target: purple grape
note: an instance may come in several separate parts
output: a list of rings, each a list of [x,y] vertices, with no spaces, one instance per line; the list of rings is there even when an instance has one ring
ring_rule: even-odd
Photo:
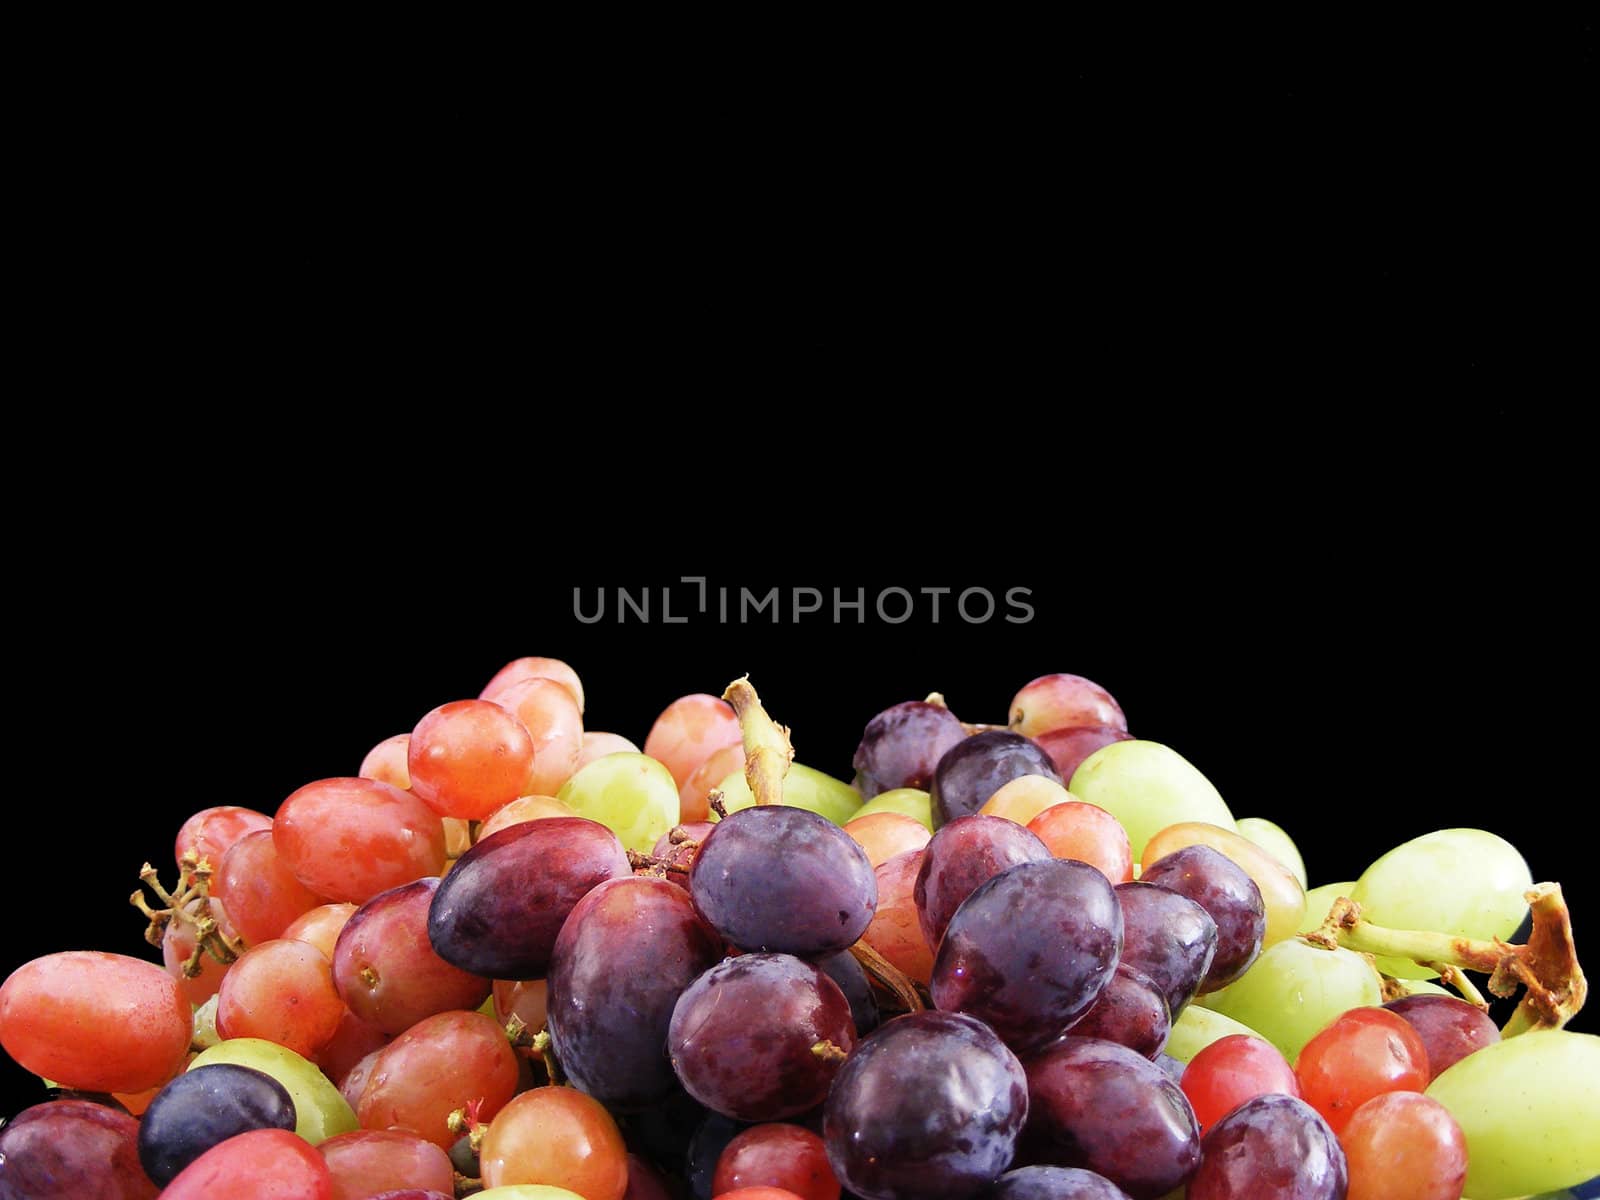
[[[1153,1061],[1160,1054],[1170,1035],[1171,1025],[1167,1003],[1161,991],[1150,978],[1124,962],[1119,962],[1115,972],[1091,1008],[1069,1028],[1073,1036],[1101,1038],[1125,1046]]]
[[[874,917],[877,903],[876,877],[863,848],[839,827],[815,813],[779,804],[745,808],[720,821],[702,843],[690,875],[690,895],[699,914],[731,944],[745,951],[759,950],[812,958],[846,948],[856,942]]]
[[[587,892],[607,879],[633,875],[624,850],[615,835],[603,825],[581,818],[552,817],[508,826],[472,846],[441,881],[429,907],[428,939],[443,960],[473,974],[501,979],[542,979],[547,975],[551,953],[566,917]]]
[[[988,1023],[1008,1046],[1019,1052],[1039,1047],[1061,1034],[1092,1005],[1115,971],[1123,939],[1122,914],[1112,886],[1096,868],[1074,860],[1050,859],[1015,866],[983,884],[955,911],[936,955],[930,989],[937,1009],[966,1012]]]
[[[1048,860],[1051,852],[1035,834],[1013,821],[988,815],[976,814],[955,819],[940,828],[926,844],[913,892],[922,931],[929,946],[936,950],[954,912],[979,886],[1009,868],[1025,862]]]
[[[630,876],[606,881],[584,896],[570,913],[555,944],[548,979],[548,1026],[556,1056],[574,1086],[612,1108],[637,1108],[660,1100],[676,1089],[677,1082],[666,1052],[668,1029],[677,1000],[690,983],[722,958],[724,948],[714,932],[699,919],[686,892],[665,880]]]
[[[151,1179],[164,1186],[207,1150],[236,1135],[258,1129],[295,1129],[297,1118],[296,1107],[284,1086],[266,1073],[240,1065],[219,1063],[195,1068],[177,1076],[154,1097],[144,1115],[138,1133],[138,1157]]]
[[[155,1200],[160,1189],[148,1178],[140,1163],[137,1146],[139,1123],[129,1115],[86,1100],[54,1100],[27,1108],[0,1129],[0,1200]]]
[[[1242,975],[1261,953],[1266,926],[1264,903],[1257,885],[1240,867],[1207,845],[1188,846],[1160,859],[1141,875],[1141,882],[1163,886],[1198,903],[1211,916],[1217,927],[1216,952],[1200,986],[1200,993],[1215,991]]]
[[[981,1193],[977,1200],[1128,1200],[1127,1193],[1103,1177],[1088,1170],[1050,1166],[1030,1166],[1007,1172],[988,1189]]]
[[[668,1045],[672,1065],[685,1089],[708,1108],[739,1120],[753,1122],[776,1120],[803,1112],[822,1102],[839,1067],[835,1059],[814,1049],[826,1041],[848,1054],[856,1040],[848,1003],[837,985],[815,966],[788,955],[755,953],[725,960],[698,977],[678,998],[669,1026]]]
[[[1484,1046],[1501,1040],[1500,1031],[1485,1012],[1456,997],[1432,994],[1418,994],[1397,999],[1383,1005],[1410,1023],[1423,1041],[1429,1059],[1430,1082],[1451,1065]]]
[[[711,1200],[715,1170],[722,1153],[732,1139],[751,1125],[713,1112],[707,1115],[693,1134],[687,1150],[687,1174],[691,1192],[695,1200]]]
[[[895,705],[879,713],[867,723],[853,760],[863,800],[869,800],[881,792],[903,787],[929,790],[938,763],[947,750],[966,739],[967,733],[959,719],[945,707],[920,700]]]
[[[1028,775],[1040,775],[1059,783],[1063,782],[1050,757],[1039,745],[1023,735],[1001,730],[988,730],[966,738],[948,750],[938,762],[930,792],[933,822],[936,829],[956,818],[976,813],[996,791],[1013,779]]]
[[[1134,1200],[1156,1200],[1188,1179],[1201,1159],[1200,1129],[1185,1094],[1158,1066],[1127,1048],[1104,1040],[1068,1036],[1060,1039],[1026,1062],[1031,1104],[1025,1146],[1032,1162],[1091,1169],[1122,1188]]]
[[[880,1022],[879,1005],[870,980],[861,964],[849,950],[842,950],[815,960],[815,965],[838,985],[849,1003],[853,1022],[858,1038],[876,1029]]]
[[[1143,882],[1119,884],[1115,889],[1124,914],[1124,939],[1122,961],[1148,976],[1164,993],[1173,1020],[1195,996],[1214,958],[1218,930],[1211,916],[1199,904],[1168,889]]]
[[[1009,1164],[1028,1113],[1027,1081],[1020,1063],[988,1027],[971,1017],[932,1010],[896,1017],[863,1041],[842,1067],[826,1102],[823,1133],[829,1160],[840,1183],[864,1200],[962,1200],[991,1184]]]
[[[1347,1190],[1347,1158],[1330,1128],[1318,1113],[1300,1099],[1280,1094],[1261,1095],[1239,1106],[1208,1130],[1203,1143],[1204,1158],[1187,1188],[1187,1200],[1344,1200]]]

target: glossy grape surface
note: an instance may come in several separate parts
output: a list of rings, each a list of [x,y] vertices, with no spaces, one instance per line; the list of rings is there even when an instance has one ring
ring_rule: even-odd
[[[1206,1000],[1208,1006],[1237,1020],[1272,1043],[1293,1063],[1306,1043],[1330,1022],[1352,1008],[1382,1004],[1382,983],[1368,958],[1345,949],[1325,950],[1295,938],[1271,947],[1241,979]]]
[[[295,1135],[279,1129],[247,1131],[204,1152],[161,1192],[162,1200],[214,1200],[225,1195],[230,1200],[333,1200],[332,1178],[320,1154]]]
[[[1349,1175],[1344,1152],[1324,1121],[1304,1102],[1288,1095],[1272,1094],[1251,1099],[1218,1122],[1205,1136],[1203,1161],[1188,1185],[1187,1200],[1345,1200]]]
[[[337,1136],[322,1143],[319,1149],[329,1169],[333,1187],[333,1200],[364,1200],[382,1192],[409,1188],[454,1194],[454,1180],[451,1162],[445,1151],[425,1140],[403,1131],[374,1131],[364,1130]]]
[[[1410,995],[1387,1003],[1383,1006],[1405,1019],[1419,1035],[1426,1049],[1431,1080],[1469,1054],[1501,1039],[1500,1030],[1484,1011],[1453,995]]]
[[[185,821],[176,838],[174,861],[180,862],[186,853],[193,852],[198,858],[209,862],[214,870],[219,866],[226,851],[245,834],[272,828],[272,818],[255,810],[238,806],[218,806],[202,810]]]
[[[1128,1200],[1127,1194],[1104,1177],[1084,1169],[1049,1166],[1028,1166],[1007,1172],[989,1188],[979,1194],[978,1200]]]
[[[502,1109],[490,1125],[479,1152],[483,1181],[490,1189],[504,1185],[533,1184],[567,1188],[588,1200],[621,1200],[629,1184],[625,1145],[614,1120],[598,1101],[571,1088],[540,1087],[520,1094]]]
[[[481,692],[479,698],[492,701],[523,680],[534,678],[551,679],[563,685],[571,694],[581,713],[585,704],[585,694],[581,679],[573,668],[562,660],[536,656],[516,659],[508,663],[498,671]]]
[[[1236,823],[1238,833],[1269,853],[1278,863],[1290,871],[1305,890],[1309,887],[1308,876],[1301,853],[1289,834],[1275,823],[1260,817],[1239,818]]]
[[[445,1124],[450,1113],[478,1101],[480,1118],[490,1121],[514,1095],[519,1077],[518,1062],[503,1029],[482,1013],[457,1011],[438,1014],[416,1024],[379,1053],[356,1108],[362,1127],[369,1129],[407,1129],[446,1150],[456,1140]]]
[[[1023,775],[1040,775],[1060,785],[1062,781],[1048,755],[1035,743],[1022,735],[1006,731],[990,730],[972,735],[953,745],[939,760],[929,791],[935,829],[959,817],[974,814],[1005,784]]]
[[[300,881],[280,855],[271,829],[245,834],[225,853],[212,884],[212,894],[223,903],[235,930],[250,946],[276,938],[296,919],[327,902]]]
[[[412,731],[407,754],[412,793],[440,816],[480,820],[524,792],[533,790],[528,784],[535,749],[529,731],[513,713],[498,703],[479,699],[450,702],[427,713]]]
[[[306,888],[328,900],[361,904],[376,894],[424,876],[438,875],[445,864],[445,835],[440,817],[412,793],[374,780],[336,777],[307,784],[286,798],[274,819],[273,840],[280,859]]]
[[[1141,858],[1147,841],[1159,831],[1177,822],[1198,821],[1235,829],[1234,818],[1215,787],[1181,755],[1159,743],[1137,739],[1110,743],[1084,759],[1069,781],[1073,795],[1110,812],[1126,829],[1135,858]]]
[[[1096,751],[1115,742],[1131,740],[1131,736],[1126,730],[1107,725],[1083,725],[1053,730],[1037,735],[1034,739],[1050,758],[1062,779],[1070,783],[1079,766]]]
[[[920,701],[911,701],[895,705],[877,714],[867,724],[852,761],[860,780],[862,797],[867,801],[883,792],[901,788],[929,789],[942,754],[966,738],[966,731],[957,717],[943,706]]]
[[[1243,975],[1262,952],[1267,925],[1265,907],[1259,889],[1246,872],[1210,846],[1191,845],[1161,858],[1142,873],[1141,882],[1165,887],[1196,902],[1211,916],[1217,927],[1217,943],[1212,962],[1199,988],[1202,993],[1217,990]]]
[[[1293,1068],[1277,1049],[1263,1039],[1247,1034],[1230,1034],[1210,1043],[1192,1057],[1182,1076],[1181,1086],[1203,1131],[1246,1101],[1265,1094],[1300,1096],[1299,1084]]]
[[[215,1063],[232,1063],[266,1073],[284,1087],[294,1103],[296,1115],[295,1133],[314,1146],[329,1137],[356,1129],[358,1123],[352,1107],[328,1078],[316,1066],[287,1048],[261,1039],[241,1038],[221,1042],[198,1055],[188,1067],[191,1072]]]
[[[1058,673],[1037,677],[1019,690],[1009,706],[1008,722],[1010,729],[1031,737],[1062,728],[1102,725],[1127,730],[1127,721],[1121,707],[1107,690],[1087,678],[1073,674]]]
[[[1025,863],[1047,860],[1052,856],[1044,844],[1024,827],[1006,818],[976,814],[948,822],[933,835],[923,852],[914,892],[923,934],[929,945],[937,948],[950,921],[961,904],[984,883],[1012,867]]]
[[[1027,828],[1043,842],[1054,857],[1074,859],[1088,863],[1101,871],[1114,886],[1133,880],[1133,862],[1130,841],[1118,821],[1104,810],[1090,804],[1070,800],[1043,810],[1028,822]]]
[[[140,1166],[136,1143],[140,1125],[132,1117],[96,1103],[69,1099],[49,1101],[26,1109],[0,1128],[0,1200],[155,1200],[159,1189]]]
[[[1426,1049],[1419,1035],[1403,1018],[1383,1008],[1363,1007],[1346,1012],[1311,1039],[1303,1048],[1294,1065],[1301,1097],[1317,1111],[1339,1135],[1357,1108],[1379,1094],[1397,1091],[1421,1092],[1430,1081]]]
[[[643,752],[667,767],[671,774],[676,788],[681,788],[697,767],[718,750],[741,743],[741,734],[738,719],[731,705],[718,697],[703,693],[695,693],[675,699],[655,720],[644,743]]]
[[[919,850],[902,853],[877,868],[874,874],[878,892],[878,904],[873,920],[860,938],[916,983],[930,983],[934,958],[933,951],[922,932],[919,911],[915,902],[914,891],[923,852]]]
[[[533,754],[526,775],[517,788],[517,794],[536,794],[553,795],[578,768],[584,742],[581,712],[571,694],[560,684],[550,679],[528,679],[506,690],[496,701],[512,713],[529,733]]]
[[[552,818],[515,824],[479,842],[458,861],[433,894],[427,932],[435,951],[442,959],[470,973],[491,978],[527,979],[544,977],[563,921],[582,897],[604,880],[631,874],[632,869],[615,835],[599,823],[579,818]]]
[[[306,942],[276,938],[252,947],[231,966],[220,986],[216,1014],[217,1031],[222,1038],[258,1038],[275,1042],[308,1059],[325,1047],[338,1030],[346,1008],[334,984],[330,962],[318,949]]]
[[[1167,888],[1143,882],[1120,884],[1115,890],[1124,915],[1123,962],[1149,976],[1163,992],[1171,1015],[1179,1015],[1194,997],[1211,966],[1217,942],[1217,928],[1209,913],[1194,901]]]
[[[1391,1092],[1373,1098],[1357,1109],[1339,1136],[1347,1158],[1349,1181],[1348,1200],[1459,1200],[1467,1171],[1467,1147],[1462,1131],[1443,1106],[1428,1097],[1409,1092]]]
[[[1036,1048],[1061,1034],[1094,1003],[1116,968],[1124,937],[1121,909],[1110,883],[1093,867],[1069,860],[1047,859],[1015,866],[982,885],[955,911],[936,955],[930,988],[936,1006],[942,1010],[966,1012],[988,1023],[1007,1045],[1020,1052]]]
[[[820,1136],[810,1130],[793,1124],[770,1123],[755,1126],[736,1135],[720,1155],[713,1179],[712,1196],[734,1193],[741,1188],[768,1187],[785,1189],[804,1200],[840,1200],[840,1187],[827,1158],[825,1146]]]
[[[177,1077],[157,1094],[142,1118],[138,1132],[138,1156],[149,1178],[164,1186],[203,1153],[231,1137],[257,1129],[295,1129],[296,1109],[286,1087],[264,1072],[234,1064],[218,1063],[193,1069]]]
[[[1011,1161],[1028,1112],[1027,1079],[1018,1060],[984,1023],[960,1014],[926,1011],[895,1018],[863,1041],[841,1069],[824,1109],[823,1136],[835,1175],[844,1187],[866,1200],[950,1200],[969,1197],[995,1180]]]
[[[1074,1036],[1097,1038],[1117,1043],[1153,1060],[1165,1048],[1171,1029],[1170,1013],[1162,992],[1149,977],[1121,961],[1090,1009],[1069,1027]]]
[[[925,789],[901,788],[883,792],[862,804],[853,815],[852,820],[879,812],[894,812],[909,816],[921,823],[931,834],[934,830],[931,806],[931,798]]]
[[[577,770],[558,790],[556,798],[580,816],[598,822],[612,830],[626,849],[646,854],[658,839],[679,822],[679,789],[666,767],[644,754],[615,753],[601,758]]]
[[[1306,895],[1298,879],[1269,853],[1238,833],[1205,823],[1190,822],[1177,824],[1159,832],[1147,842],[1142,861],[1147,871],[1164,857],[1189,846],[1201,845],[1210,847],[1242,870],[1256,886],[1265,910],[1264,948],[1297,934],[1305,915]]]

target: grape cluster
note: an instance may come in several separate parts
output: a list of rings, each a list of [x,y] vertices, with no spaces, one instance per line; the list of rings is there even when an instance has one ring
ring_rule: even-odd
[[[640,748],[616,734],[585,730],[582,681],[557,659],[517,659],[473,699],[449,702],[368,753],[358,776],[307,783],[269,815],[233,806],[198,811],[178,832],[174,891],[147,865],[136,897],[162,965],[99,951],[65,951],[24,964],[0,987],[0,1045],[52,1091],[0,1128],[0,1200],[214,1200],[688,1200],[1461,1200],[1490,1200],[1576,1186],[1600,1171],[1600,1039],[1562,1029],[1586,995],[1559,886],[1537,885],[1516,849],[1486,830],[1445,830],[1398,846],[1357,879],[1309,890],[1302,858],[1283,829],[1258,817],[1237,820],[1203,774],[1168,747],[1136,738],[1106,689],[1076,675],[1043,675],[1017,693],[1005,728],[965,724],[937,696],[896,705],[866,722],[850,784],[800,763],[746,681],[668,705]],[[1504,1031],[1485,1015],[1481,979],[1497,996],[1526,991]],[[1531,936],[1508,942],[1531,908]]]

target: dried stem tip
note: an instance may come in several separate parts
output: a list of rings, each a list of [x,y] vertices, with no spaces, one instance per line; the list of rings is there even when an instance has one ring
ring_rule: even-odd
[[[757,805],[782,803],[782,783],[793,757],[793,748],[786,728],[775,723],[764,709],[747,676],[730,683],[722,698],[731,704],[739,718],[746,760],[745,774]]]

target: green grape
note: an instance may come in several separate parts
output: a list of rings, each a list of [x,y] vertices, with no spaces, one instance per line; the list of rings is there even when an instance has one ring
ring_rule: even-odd
[[[576,772],[560,788],[556,798],[580,816],[603,824],[614,833],[625,848],[649,855],[658,839],[677,825],[679,814],[679,790],[669,770],[659,762],[641,753],[619,752],[597,759]]]
[[[1322,885],[1307,892],[1305,913],[1298,932],[1302,934],[1312,932],[1321,926],[1329,914],[1335,901],[1342,897],[1350,897],[1355,887],[1354,881],[1349,881]]]
[[[814,812],[841,826],[857,815],[862,807],[859,793],[847,784],[812,768],[793,762],[783,781],[783,804]],[[719,785],[725,809],[729,813],[751,807],[755,802],[743,770],[729,774]],[[713,811],[708,818],[714,822],[718,819]]]
[[[1569,1187],[1600,1174],[1600,1037],[1563,1030],[1529,1032],[1482,1047],[1439,1074],[1425,1093],[1445,1106],[1463,1130],[1468,1148],[1468,1173],[1464,1191],[1478,1200],[1504,1200],[1537,1191]]]
[[[856,810],[848,820],[881,812],[889,812],[907,815],[920,822],[932,833],[933,829],[930,794],[926,791],[913,788],[899,788],[882,792]]]
[[[1400,930],[1428,931],[1483,940],[1510,938],[1528,912],[1524,893],[1533,885],[1530,870],[1514,846],[1494,834],[1474,829],[1450,829],[1427,834],[1394,848],[1366,869],[1349,897],[1361,905],[1363,917],[1377,925]],[[1399,978],[1429,978],[1435,974],[1404,959],[1378,958],[1381,972]]]
[[[1184,1008],[1172,1026],[1169,1039],[1164,1049],[1165,1053],[1185,1064],[1207,1046],[1223,1037],[1236,1034],[1256,1035],[1255,1031],[1236,1020],[1221,1013],[1191,1003]]]
[[[1250,817],[1237,820],[1237,832],[1267,852],[1296,877],[1304,889],[1309,887],[1307,874],[1303,859],[1296,845],[1287,833],[1275,823],[1259,817]]]
[[[253,1038],[237,1038],[223,1041],[195,1056],[188,1069],[216,1063],[230,1063],[260,1070],[278,1081],[288,1092],[296,1108],[297,1120],[295,1132],[313,1145],[339,1134],[355,1131],[359,1126],[356,1116],[340,1092],[317,1067],[290,1049],[269,1041]]]
[[[1140,861],[1149,838],[1169,825],[1189,821],[1207,822],[1235,832],[1237,823],[1216,789],[1198,770],[1170,748],[1152,741],[1130,740],[1106,744],[1083,761],[1072,776],[1070,790],[1075,797],[1109,811],[1122,824],[1129,837],[1135,862]]]
[[[1303,1046],[1327,1024],[1351,1008],[1383,1004],[1380,976],[1365,956],[1344,949],[1326,950],[1295,937],[1268,948],[1245,975],[1208,999],[1209,1007],[1245,1024],[1278,1048],[1292,1064]]]
[[[569,1190],[551,1185],[518,1184],[501,1186],[482,1191],[474,1194],[474,1200],[584,1200],[584,1198]]]

